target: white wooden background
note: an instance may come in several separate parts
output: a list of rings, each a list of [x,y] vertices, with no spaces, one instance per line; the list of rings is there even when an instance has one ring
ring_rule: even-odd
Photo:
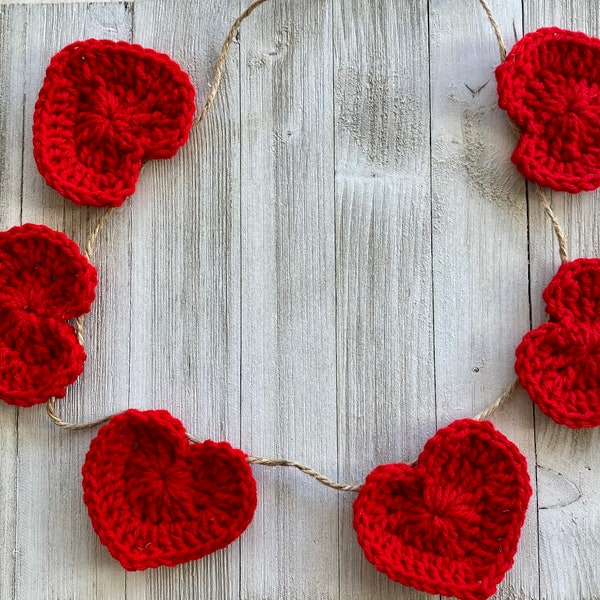
[[[508,160],[515,140],[497,105],[493,69],[499,58],[491,29],[475,0],[271,0],[246,22],[230,57],[224,85],[213,112],[175,159],[146,167],[134,197],[115,214],[100,239],[95,260],[101,281],[89,325],[87,370],[58,407],[68,419],[85,420],[130,407],[166,407],[196,436],[230,440],[250,453],[299,459],[346,483],[361,480],[378,463],[412,460],[436,428],[485,408],[513,380],[514,349],[525,331],[545,320],[540,294],[558,265],[556,247],[542,210]],[[42,407],[17,410],[0,402],[0,600],[175,599],[421,599],[430,597],[387,581],[363,557],[351,526],[353,495],[339,495],[290,470],[255,468],[260,501],[254,521],[238,543],[210,557],[178,568],[127,574],[96,540],[81,499],[80,468],[93,432],[69,433],[51,426]],[[140,0],[124,3],[15,3],[0,1],[0,224],[4,229],[21,222],[44,222],[83,242],[99,213],[71,205],[43,184],[32,158],[31,123],[34,104],[49,58],[68,42],[89,37],[124,39],[167,52],[190,73],[201,101],[206,95],[216,56],[231,22],[245,6],[245,0]],[[497,599],[600,599],[600,436],[598,431],[573,431],[549,421],[521,393],[493,422],[527,454],[535,490],[514,568],[501,586]],[[492,5],[510,46],[522,32],[553,24],[600,35],[600,7],[589,0],[495,0]],[[553,202],[568,232],[572,255],[598,256],[600,245],[600,193],[573,198],[554,193]]]

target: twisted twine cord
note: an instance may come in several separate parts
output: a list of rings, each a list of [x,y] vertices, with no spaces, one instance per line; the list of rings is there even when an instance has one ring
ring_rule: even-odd
[[[322,485],[341,492],[358,492],[362,487],[363,483],[353,484],[343,484],[336,482],[314,469],[297,461],[282,459],[274,459],[250,455],[247,455],[246,459],[249,464],[273,467],[292,467],[313,478]],[[46,404],[46,411],[49,417],[54,424],[61,428],[72,431],[77,431],[89,429],[105,424],[121,412],[110,415],[92,422],[80,424],[67,422],[60,418],[56,411],[55,403],[57,399],[51,398]],[[202,441],[190,434],[186,434],[188,439],[193,443],[202,443]]]
[[[340,492],[357,493],[363,487],[364,483],[346,484],[336,482],[309,466],[293,460],[268,458],[252,455],[247,455],[246,459],[249,464],[261,466],[278,467],[292,467],[313,478],[320,484]],[[66,430],[77,431],[89,429],[105,424],[115,416],[122,413],[116,413],[94,421],[81,424],[66,422],[57,415],[55,404],[55,398],[51,398],[46,405],[46,410],[49,417],[54,424]],[[516,379],[494,403],[474,417],[474,420],[480,421],[485,420],[504,406],[514,395],[520,383]],[[199,439],[187,433],[187,438],[193,443],[203,443]],[[411,465],[416,463],[412,461]]]
[[[358,492],[362,487],[363,483],[351,484],[341,484],[330,479],[324,475],[312,468],[299,462],[285,459],[275,459],[251,455],[247,455],[246,460],[249,464],[262,466],[277,467],[292,467],[313,478],[318,482],[325,486],[341,492]],[[194,443],[202,443],[202,441],[187,433],[187,438]]]
[[[495,18],[493,13],[491,9],[486,0],[479,0],[483,8],[487,15],[491,25],[496,37],[499,49],[500,58],[501,62],[505,61],[507,55],[507,51],[506,47],[501,31],[499,24]]]
[[[55,403],[57,398],[51,397],[46,404],[46,411],[49,418],[55,425],[64,429],[74,431],[91,429],[106,423],[119,413],[112,414],[100,419],[90,422],[80,424],[67,422],[60,418],[56,411]]]
[[[559,253],[561,261],[563,264],[569,261],[566,236],[557,217],[552,208],[549,200],[540,186],[536,182],[535,189],[536,193],[551,223],[559,248]]]
[[[92,257],[99,234],[100,234],[114,209],[113,207],[110,207],[104,210],[88,238],[84,250],[84,255],[90,262]],[[75,319],[75,330],[78,341],[84,347],[84,331],[85,315],[81,315]]]
[[[504,406],[508,401],[512,399],[519,386],[519,380],[515,379],[512,383],[502,394],[497,400],[485,409],[472,418],[477,421],[481,421],[486,420]]]
[[[349,492],[356,493],[363,487],[363,483],[353,484],[341,484],[333,481],[317,471],[307,466],[295,461],[280,459],[272,459],[255,456],[247,456],[247,462],[251,464],[274,467],[274,466],[289,467],[295,468],[307,475],[313,478],[321,484],[341,492]]]
[[[98,426],[108,421],[113,415],[104,418],[93,422],[81,424],[70,423],[63,420],[57,414],[55,405],[56,401],[56,397],[51,397],[46,404],[46,411],[49,418],[55,425],[68,430],[82,430]],[[89,260],[91,260],[99,234],[103,230],[104,226],[114,209],[112,206],[102,212],[86,242],[84,252],[85,257]],[[81,315],[75,319],[75,324],[74,328],[78,342],[83,346],[85,341],[85,315]]]
[[[192,124],[193,128],[204,120],[213,105],[221,85],[223,75],[226,69],[226,61],[230,47],[236,36],[243,21],[249,17],[256,8],[269,0],[256,0],[235,20],[223,44],[216,64],[213,82],[210,86],[211,90],[201,111]]]

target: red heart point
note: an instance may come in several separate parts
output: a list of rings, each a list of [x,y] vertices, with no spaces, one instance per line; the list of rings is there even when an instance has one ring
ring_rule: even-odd
[[[370,473],[354,504],[354,527],[367,559],[393,580],[429,593],[456,597],[462,600],[483,600],[494,593],[498,584],[512,565],[531,492],[526,462],[516,446],[489,424],[466,419],[454,422],[429,440],[415,465],[393,464],[379,466]]]
[[[256,484],[245,454],[224,442],[217,443],[210,441],[190,444],[182,423],[163,410],[147,411],[129,410],[112,418],[92,441],[82,470],[84,497],[93,526],[101,541],[113,556],[128,570],[143,570],[151,567],[170,566],[201,558],[230,544],[245,530],[251,521],[256,507]]]

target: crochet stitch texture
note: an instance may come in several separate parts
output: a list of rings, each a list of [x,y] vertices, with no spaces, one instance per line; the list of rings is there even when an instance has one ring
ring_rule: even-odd
[[[515,445],[489,423],[465,419],[454,422],[436,433],[426,444],[415,465],[391,464],[378,466],[369,475],[354,504],[354,527],[367,559],[392,580],[428,593],[454,596],[460,600],[483,600],[495,593],[497,585],[512,566],[527,506],[532,493],[525,459]]]
[[[550,320],[526,334],[516,351],[515,370],[522,386],[542,411],[556,422],[573,428],[592,427],[600,425],[600,380],[598,376],[600,363],[600,258],[581,258],[562,265],[543,293]]]
[[[127,42],[89,39],[68,45],[52,58],[36,103],[33,121],[33,146],[36,163],[47,184],[77,204],[99,206],[119,206],[133,193],[143,163],[149,159],[170,159],[187,140],[195,111],[195,91],[186,73],[169,56]]]
[[[512,156],[513,161],[523,176],[546,187],[575,194],[585,190],[593,190],[600,186],[600,40],[582,33],[553,28],[543,28],[526,35],[514,45],[503,64],[497,67],[496,74],[500,107],[506,110],[509,116],[521,130],[522,134]]]
[[[141,411],[132,409],[113,417],[98,433],[92,441],[82,470],[84,497],[93,526],[101,541],[126,570],[140,570],[164,565],[171,566],[197,559],[225,547],[237,538],[251,522],[256,506],[256,484],[245,454],[224,442],[189,443],[182,423],[164,410]]]
[[[0,396],[5,402],[25,407],[44,402],[51,397],[64,397],[67,386],[75,381],[82,371],[86,355],[73,330],[67,321],[88,312],[94,299],[97,280],[96,270],[81,253],[77,245],[63,234],[42,225],[25,224],[0,233]]]

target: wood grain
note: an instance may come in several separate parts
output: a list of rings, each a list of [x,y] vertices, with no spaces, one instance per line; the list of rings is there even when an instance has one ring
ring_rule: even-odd
[[[198,438],[226,439],[236,446],[240,444],[240,225],[239,210],[240,168],[238,60],[235,50],[230,58],[222,95],[205,123],[193,132],[190,141],[173,160],[148,165],[132,204],[131,311],[132,322],[129,391],[130,405],[152,408],[167,407]],[[167,53],[183,66],[197,84],[199,105],[206,95],[220,45],[239,10],[237,3],[213,3],[200,12],[195,3],[140,3],[133,6],[133,41]],[[174,570],[168,569],[127,575],[128,599],[190,597],[222,599],[237,597],[240,585],[240,556],[238,543],[224,551]]]
[[[542,210],[509,160],[515,139],[497,104],[493,70],[499,59],[494,36],[476,0],[272,0],[246,21],[231,51],[224,83],[213,110],[174,159],[146,166],[134,197],[114,214],[99,239],[94,258],[100,277],[98,297],[85,328],[89,358],[84,374],[57,406],[66,419],[84,421],[130,407],[166,407],[199,438],[227,439],[252,454],[298,459],[347,484],[361,480],[377,464],[415,459],[429,435],[452,420],[477,413],[494,400],[513,379],[514,349],[525,331],[545,320],[540,294],[558,266],[558,252]],[[126,574],[98,542],[81,501],[80,468],[93,432],[69,433],[51,427],[42,407],[18,411],[0,402],[0,600],[190,598],[270,600],[423,599],[429,596],[390,582],[364,559],[351,525],[353,496],[325,489],[293,470],[255,467],[260,499],[256,518],[239,542],[205,559],[176,568]],[[83,242],[101,212],[71,205],[43,183],[31,155],[31,117],[48,59],[66,43],[86,37],[125,39],[169,53],[189,73],[203,103],[221,43],[245,0],[203,3],[152,0],[106,3],[7,4],[0,0],[0,225],[4,228],[24,221],[43,222]],[[527,454],[535,490],[515,564],[495,597],[507,600],[597,600],[600,596],[599,433],[575,432],[551,423],[522,392],[493,422]],[[550,23],[599,35],[600,7],[575,0],[494,0],[492,4],[509,47],[521,33]],[[569,197],[557,194],[551,198],[568,233],[572,255],[598,256],[600,245],[600,193]]]
[[[242,297],[242,440],[244,448],[262,456],[291,456],[335,477],[337,473],[334,210],[332,26],[331,3],[274,2],[260,7],[260,13],[248,22],[240,36],[241,141]],[[302,476],[289,470],[258,470],[260,505],[250,533],[242,539],[242,596],[250,598],[281,597],[338,598],[337,495],[331,490],[301,480]]]
[[[429,111],[428,54],[427,2],[408,1],[380,4],[336,2],[335,67],[336,141],[336,197],[338,392],[338,437],[341,477],[345,480],[361,480],[376,464],[415,459],[424,440],[435,431],[432,279]],[[398,598],[398,587],[371,567],[358,547],[352,525],[352,498],[344,497],[340,512],[340,540],[341,598]],[[404,588],[402,598],[419,598],[424,595]]]
[[[437,425],[443,426],[455,419],[476,414],[495,400],[513,380],[514,349],[529,326],[528,253],[527,199],[523,180],[510,163],[510,156],[515,140],[504,113],[497,108],[496,86],[493,71],[499,60],[497,44],[483,11],[473,14],[472,7],[459,0],[433,4],[430,15],[431,63],[431,103],[434,303]],[[536,499],[534,495],[523,531],[515,566],[506,578],[497,596],[505,599],[538,597],[538,546],[536,522]],[[509,407],[493,418],[496,425],[517,444],[528,459],[532,481],[536,480],[532,403],[520,392]],[[493,6],[503,32],[511,32],[521,21],[521,1],[515,1]]]
[[[599,429],[574,431],[557,425],[537,410],[535,427],[540,487],[552,487],[539,497],[540,596],[549,600],[572,598],[594,600],[600,596],[600,572],[596,553],[600,543],[600,504],[598,499],[600,434]],[[597,216],[600,206],[600,194],[595,192],[573,196],[555,193],[550,196],[560,222],[565,226],[571,258],[600,255],[600,221]],[[532,304],[532,327],[547,320],[540,294],[560,264],[557,247],[549,224],[532,188],[530,192],[530,280]],[[524,15],[525,28],[529,30],[551,25],[583,31],[596,37],[600,35],[600,7],[595,3],[565,2],[541,2],[527,5]]]
[[[25,37],[25,10],[21,7],[6,8],[0,6],[0,224],[3,230],[19,222],[21,206],[22,159],[23,135],[23,118],[24,112],[22,102],[24,81],[22,65],[24,59]],[[16,553],[15,554],[17,496],[18,492],[18,410],[0,402],[0,566],[0,600],[8,600],[14,597]],[[11,151],[11,146],[17,150]]]
[[[96,595],[119,598],[125,594],[125,575],[106,555],[94,538],[80,493],[80,469],[92,433],[86,432],[72,434],[49,428],[45,412],[41,409],[20,410],[18,437],[18,492],[16,552],[18,556],[14,598],[90,598]],[[33,108],[49,59],[64,45],[82,37],[130,38],[132,16],[124,5],[81,5],[31,6],[27,8],[24,62],[19,67],[26,74],[24,90],[24,139],[21,218],[23,222],[41,222],[63,231],[82,243],[96,218],[97,212],[82,210],[67,202],[47,187],[38,173],[31,152],[31,127]],[[124,320],[113,308],[127,306],[125,289],[114,287],[123,269],[122,254],[104,252],[98,263],[101,278],[100,297],[89,323],[90,366],[82,378],[69,390],[68,399],[59,403],[60,409],[67,419],[84,419],[95,413],[113,412],[119,404],[118,399],[126,382],[127,366],[127,338],[109,345],[99,343],[102,318],[106,327],[119,328]],[[97,566],[107,565],[107,577]],[[114,245],[123,249],[127,245],[121,240]],[[111,302],[107,307],[104,303],[105,298]]]

